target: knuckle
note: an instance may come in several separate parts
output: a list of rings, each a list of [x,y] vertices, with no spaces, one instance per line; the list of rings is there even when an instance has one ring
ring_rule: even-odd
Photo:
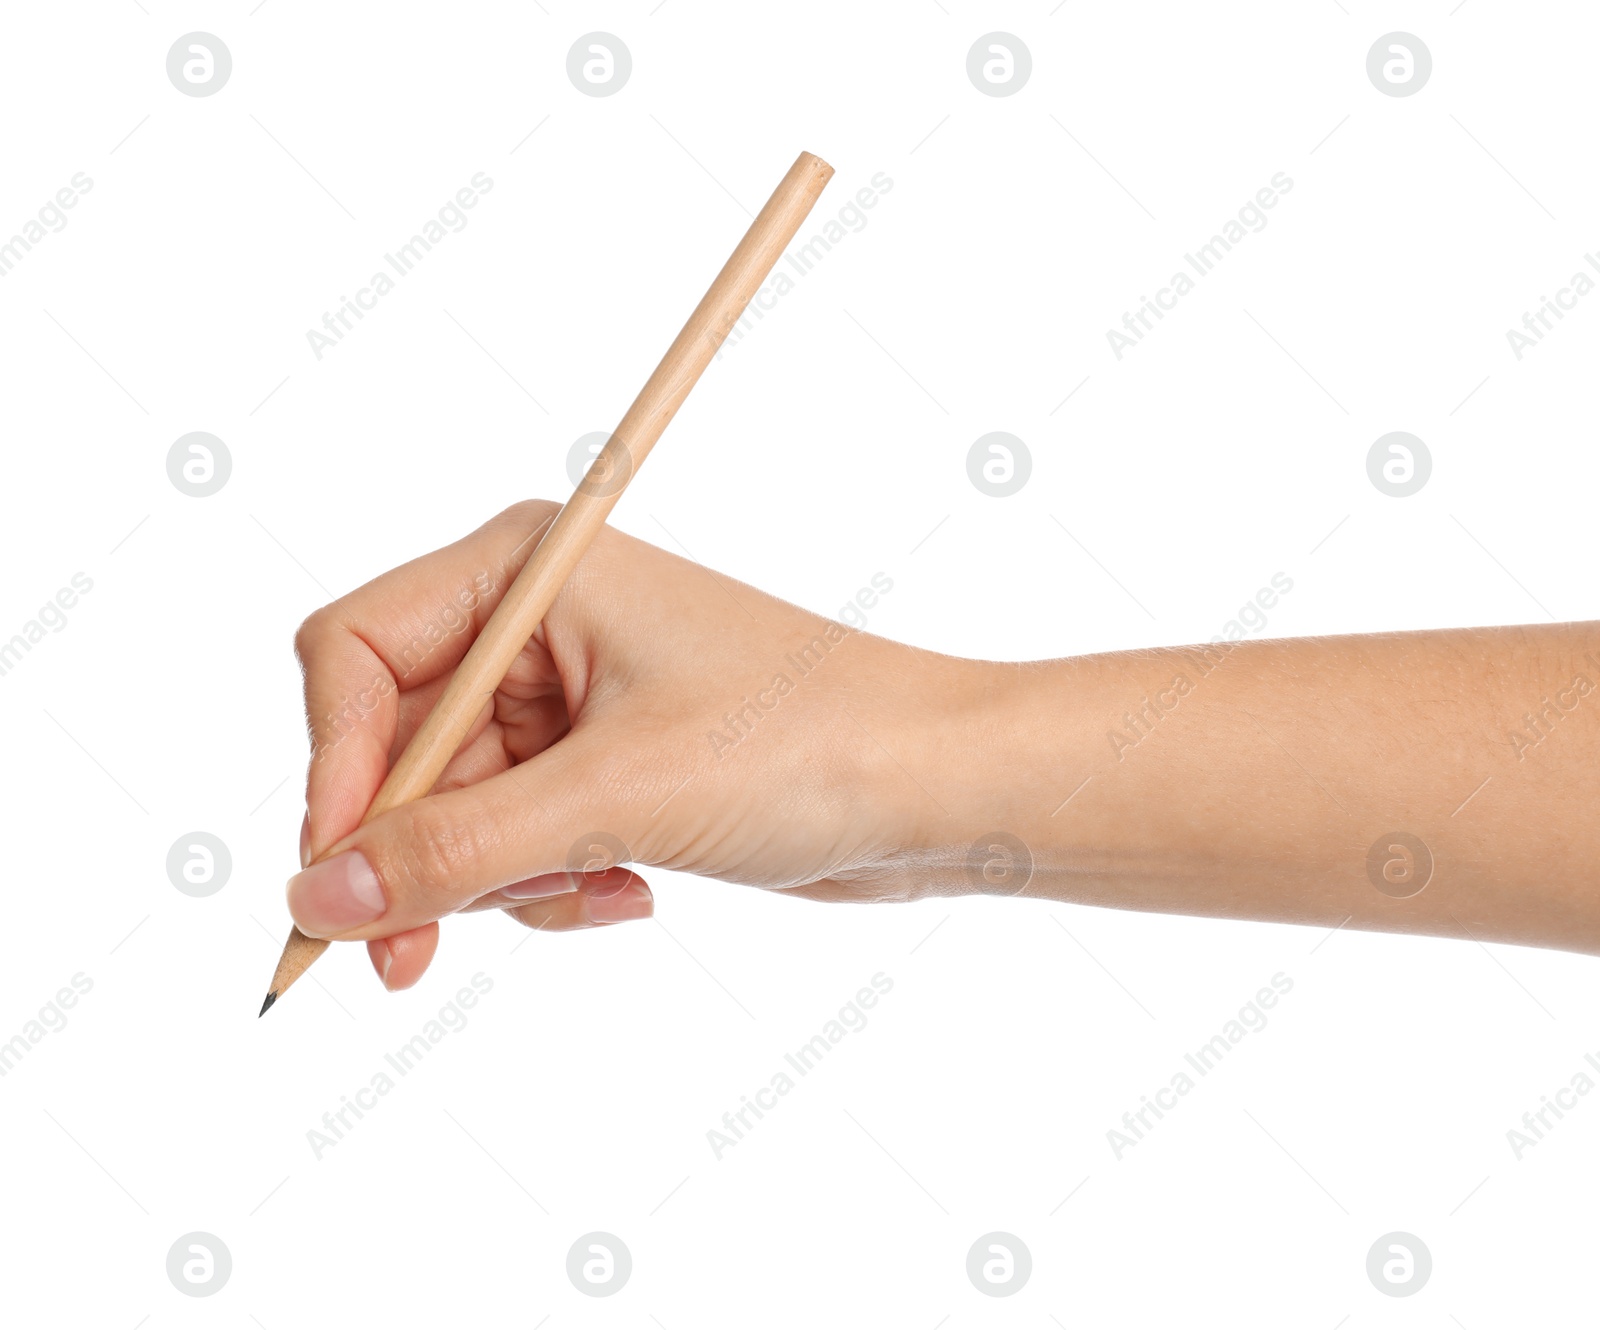
[[[551,518],[560,506],[557,502],[539,499],[527,499],[508,506],[491,521],[492,525],[508,527],[523,535]]]
[[[400,810],[395,836],[390,840],[391,871],[426,895],[449,892],[450,887],[470,883],[483,860],[483,847],[470,819],[456,819],[433,802],[424,800]]]
[[[296,657],[303,669],[307,669],[332,628],[333,620],[330,607],[325,606],[313,612],[304,619],[295,632],[293,642]]]

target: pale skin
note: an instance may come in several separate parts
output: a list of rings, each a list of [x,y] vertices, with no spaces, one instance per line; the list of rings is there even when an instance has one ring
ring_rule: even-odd
[[[1440,935],[1600,953],[1596,881],[1600,850],[1600,624],[1582,623],[1245,642],[1016,664],[952,658],[846,628],[607,527],[601,532],[430,796],[358,826],[378,786],[557,508],[534,501],[512,507],[460,542],[391,571],[312,615],[297,634],[313,745],[301,855],[320,861],[289,881],[290,912],[309,936],[365,941],[379,978],[393,991],[414,985],[432,961],[443,916],[499,908],[527,926],[554,932],[649,917],[654,899],[639,870],[658,866],[824,902],[884,902],[977,892],[1186,914]],[[620,841],[633,868],[605,867]]]

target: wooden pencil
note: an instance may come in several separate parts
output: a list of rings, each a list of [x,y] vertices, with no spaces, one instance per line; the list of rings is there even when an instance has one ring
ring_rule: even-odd
[[[390,771],[363,819],[363,824],[400,805],[428,795],[470,727],[547,611],[626,487],[800,227],[834,170],[813,154],[801,153],[765,204],[530,557],[454,673],[443,694]],[[281,956],[260,1014],[264,1013],[330,944],[306,936],[295,927]]]

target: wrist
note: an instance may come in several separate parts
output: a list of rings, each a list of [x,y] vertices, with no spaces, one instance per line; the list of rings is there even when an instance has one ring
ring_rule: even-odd
[[[883,835],[884,869],[911,895],[1033,894],[1074,856],[1064,846],[1064,824],[1052,818],[1082,779],[1066,755],[1083,747],[1072,740],[1080,725],[1070,710],[1072,661],[1009,663],[968,660],[888,645],[894,654],[878,673],[889,685],[879,685],[866,781]]]

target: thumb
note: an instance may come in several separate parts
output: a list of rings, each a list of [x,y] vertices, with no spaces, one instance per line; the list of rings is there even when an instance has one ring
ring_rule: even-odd
[[[392,810],[331,846],[328,855],[288,881],[288,905],[297,926],[310,937],[345,940],[386,937],[427,924],[468,905],[487,893],[543,875],[572,871],[575,875],[604,869],[631,857],[625,842],[610,827],[620,822],[620,802],[608,793],[608,782],[598,777],[601,740],[574,732],[535,758],[469,787],[430,796]]]

